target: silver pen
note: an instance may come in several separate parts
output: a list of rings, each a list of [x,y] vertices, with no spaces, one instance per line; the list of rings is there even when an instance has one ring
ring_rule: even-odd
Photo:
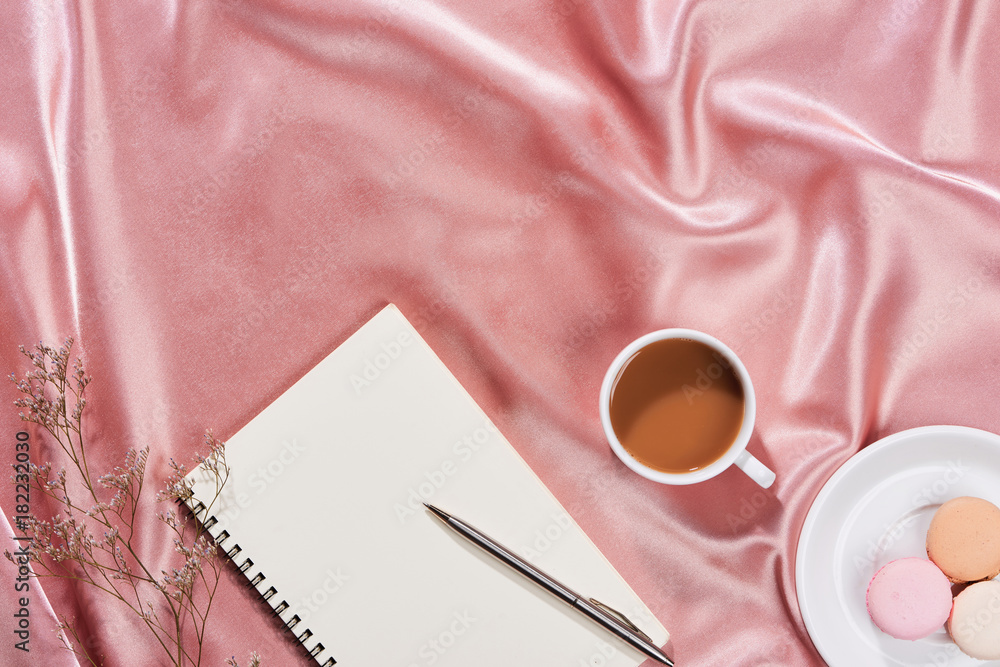
[[[592,598],[584,598],[537,568],[477,529],[458,518],[432,505],[424,503],[427,508],[447,526],[470,541],[548,591],[612,633],[645,655],[663,664],[673,667],[674,663],[650,638],[623,615],[610,607]]]

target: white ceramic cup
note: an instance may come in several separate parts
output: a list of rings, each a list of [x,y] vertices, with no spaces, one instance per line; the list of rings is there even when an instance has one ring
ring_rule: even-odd
[[[771,487],[775,479],[775,473],[746,451],[754,426],[756,409],[754,388],[745,366],[733,351],[721,342],[708,334],[689,329],[672,328],[653,332],[641,337],[631,343],[620,352],[607,371],[600,392],[600,415],[605,434],[614,452],[630,469],[651,480],[665,484],[684,485],[700,482],[714,477],[734,464],[763,488]],[[611,424],[610,413],[611,394],[616,380],[623,366],[640,350],[651,343],[667,339],[687,339],[702,343],[713,349],[728,362],[742,384],[744,392],[744,414],[741,427],[732,445],[718,460],[698,470],[682,473],[669,473],[651,468],[637,461],[620,443]]]

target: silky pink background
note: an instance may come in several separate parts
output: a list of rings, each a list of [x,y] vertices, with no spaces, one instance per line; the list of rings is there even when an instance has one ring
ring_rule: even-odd
[[[850,456],[883,435],[925,424],[958,424],[1000,432],[996,382],[1000,365],[1000,250],[997,139],[1000,6],[989,2],[718,2],[567,0],[525,2],[253,0],[182,1],[6,0],[0,15],[0,235],[0,371],[23,371],[16,345],[75,337],[94,377],[87,435],[103,467],[118,465],[127,447],[151,446],[150,475],[162,479],[168,457],[191,462],[206,427],[229,436],[388,301],[400,307],[520,452],[673,634],[679,666],[822,665],[804,630],[794,594],[794,548],[804,515],[823,482]],[[775,487],[763,492],[735,469],[691,489],[660,486],[628,472],[602,438],[596,400],[603,373],[618,350],[640,334],[671,325],[701,329],[723,340],[742,357],[756,384],[759,418],[750,451],[778,472]],[[0,664],[73,665],[73,656],[57,648],[52,610],[82,620],[94,658],[111,665],[155,664],[155,646],[120,608],[88,590],[55,583],[32,587],[32,660],[12,648],[13,568],[4,560],[0,570]],[[204,664],[259,649],[269,665],[308,664],[235,576],[226,576]],[[0,408],[0,462],[13,461],[16,410]],[[171,548],[155,520],[143,520],[142,547],[155,556]],[[0,504],[9,520],[13,493],[4,484]],[[13,386],[2,383],[0,405],[11,405]],[[52,458],[33,431],[34,454]]]

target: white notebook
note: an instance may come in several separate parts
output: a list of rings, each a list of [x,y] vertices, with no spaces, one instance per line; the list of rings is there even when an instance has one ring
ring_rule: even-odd
[[[659,645],[667,644],[669,634],[534,474],[399,311],[390,304],[240,430],[227,442],[226,455],[232,472],[223,497],[212,510],[215,519],[200,515],[209,529],[319,664],[352,667],[437,667],[584,666],[634,667],[645,660],[642,655],[500,562],[455,535],[423,507],[425,500],[453,513],[515,551],[569,587],[623,612]],[[194,510],[210,491],[199,470],[195,470]]]

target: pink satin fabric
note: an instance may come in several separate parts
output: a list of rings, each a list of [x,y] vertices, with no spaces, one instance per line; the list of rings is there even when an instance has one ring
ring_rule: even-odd
[[[914,426],[955,423],[1000,432],[996,398],[1000,351],[998,90],[1000,10],[990,2],[819,3],[566,0],[531,2],[237,0],[107,3],[90,0],[9,0],[0,14],[0,212],[2,243],[0,362],[4,374],[24,371],[16,346],[74,335],[94,377],[87,434],[98,466],[118,466],[127,448],[149,445],[152,480],[165,478],[169,456],[191,463],[206,427],[229,436],[389,301],[397,304],[673,635],[679,666],[821,665],[798,614],[793,573],[795,546],[804,515],[824,481],[849,457],[881,436]],[[644,333],[671,325],[699,329],[720,338],[742,357],[756,385],[759,418],[750,451],[778,473],[776,485],[763,492],[736,469],[695,487],[666,487],[639,478],[616,459],[601,433],[596,396],[606,367],[625,344]],[[13,650],[14,570],[3,560],[0,576],[0,664],[77,665],[54,637],[54,613],[81,620],[93,656],[110,666],[155,664],[158,649],[126,610],[88,589],[56,581],[33,584],[31,654]],[[234,575],[224,578],[204,665],[260,650],[267,665],[309,664]],[[14,391],[0,384],[0,462],[13,462]],[[172,545],[150,513],[141,523],[140,547],[164,565]],[[5,484],[0,492],[7,546],[14,494]],[[32,431],[33,455],[58,460]]]

